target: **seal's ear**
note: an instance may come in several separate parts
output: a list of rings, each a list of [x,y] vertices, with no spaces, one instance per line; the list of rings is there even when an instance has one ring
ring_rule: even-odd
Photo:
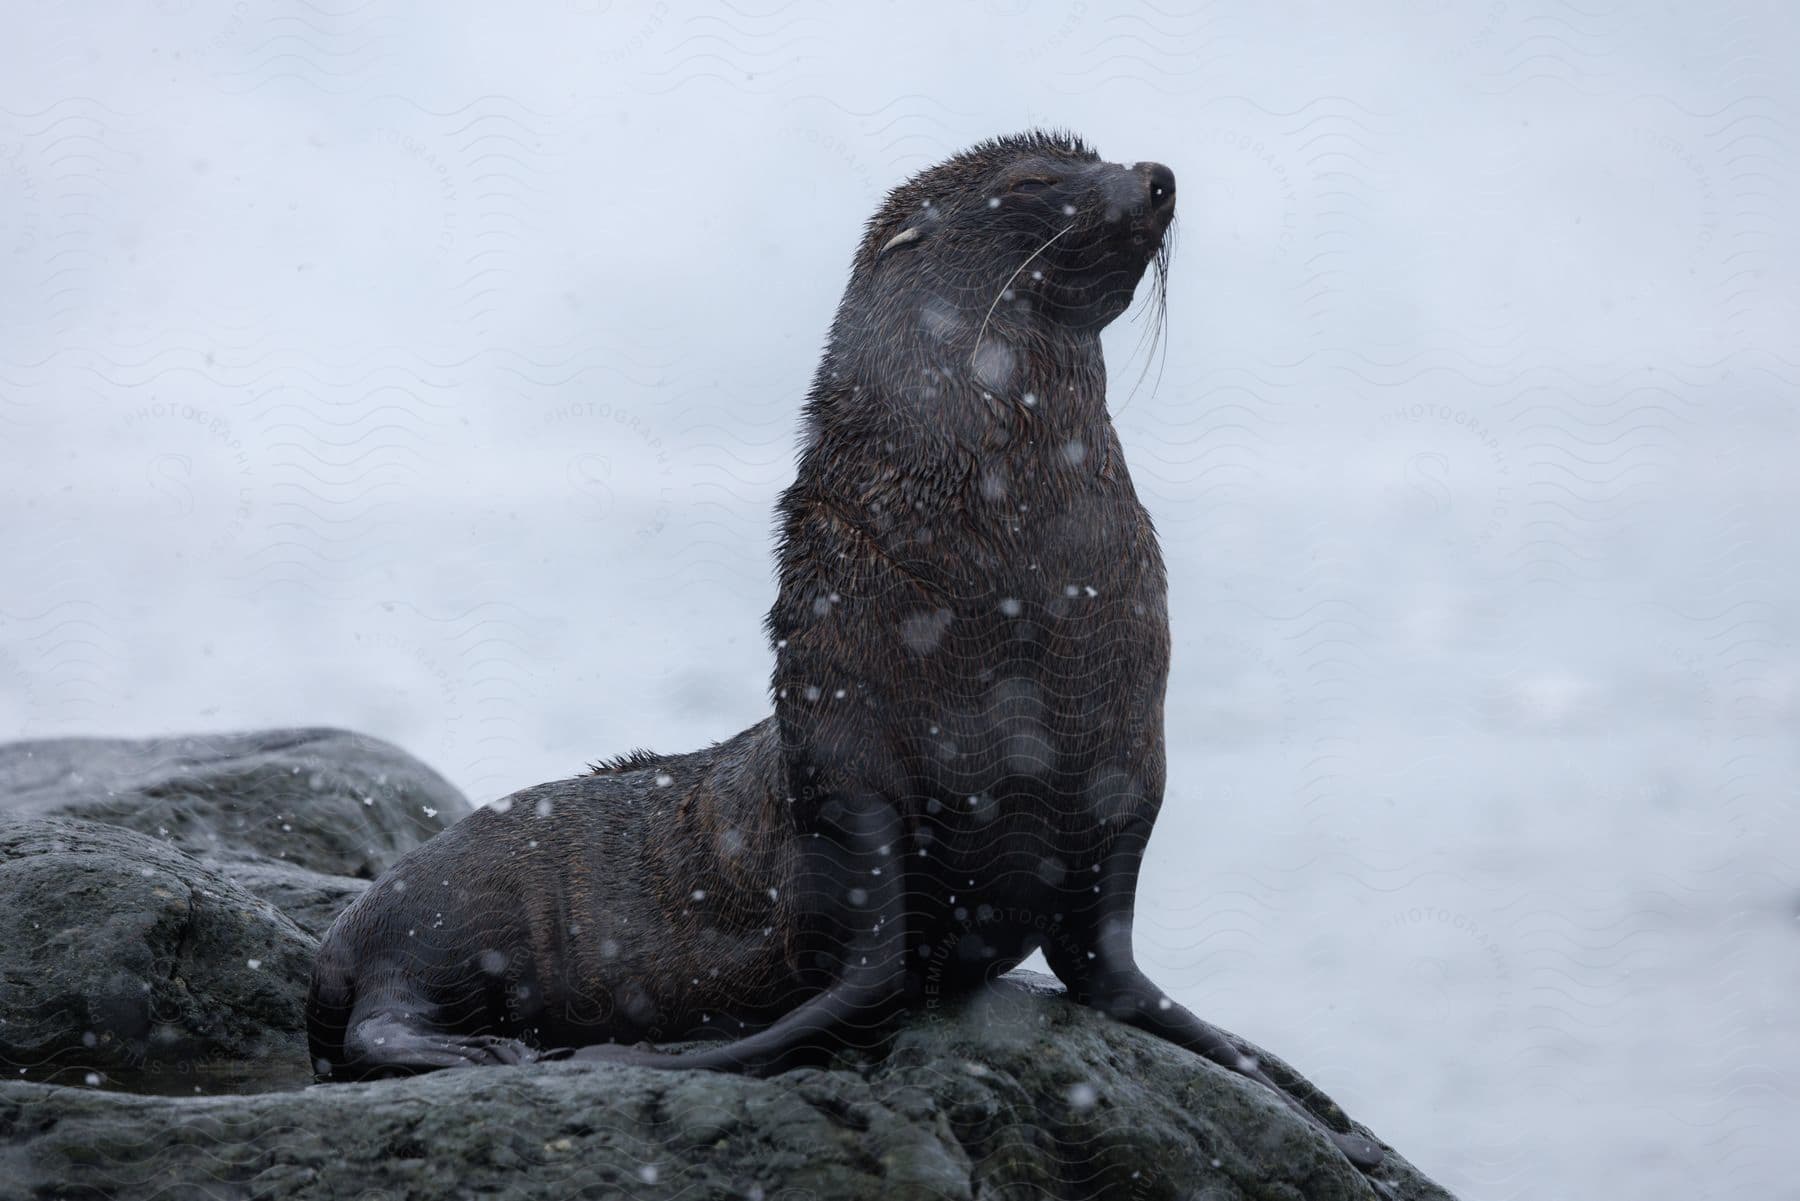
[[[876,257],[877,261],[888,252],[900,246],[917,241],[923,236],[923,230],[918,226],[912,226],[896,234],[878,250]]]

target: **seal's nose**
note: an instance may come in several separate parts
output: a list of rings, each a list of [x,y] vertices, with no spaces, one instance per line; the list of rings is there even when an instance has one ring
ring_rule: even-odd
[[[1149,204],[1152,212],[1160,212],[1173,206],[1175,198],[1175,178],[1171,169],[1163,164],[1154,162],[1144,162],[1136,165],[1139,173],[1145,180],[1149,193]]]

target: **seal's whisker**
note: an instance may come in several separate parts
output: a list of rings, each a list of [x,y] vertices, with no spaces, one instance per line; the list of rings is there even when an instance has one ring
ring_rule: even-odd
[[[1154,283],[1144,302],[1144,308],[1152,317],[1140,337],[1131,357],[1147,349],[1142,369],[1125,399],[1114,412],[1121,414],[1133,399],[1149,374],[1152,363],[1156,364],[1156,378],[1151,387],[1152,396],[1159,387],[1167,355],[1168,310],[1167,305],[1168,274],[1175,228],[1171,225],[1153,260]]]
[[[977,334],[971,355],[970,364],[973,370],[987,326],[995,309],[1000,301],[1026,267],[1060,238],[1075,228],[1076,222],[1071,222],[1048,239],[1028,256],[1008,278],[998,291],[989,306]]]

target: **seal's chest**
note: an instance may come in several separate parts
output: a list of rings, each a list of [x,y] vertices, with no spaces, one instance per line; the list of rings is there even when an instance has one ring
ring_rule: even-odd
[[[1060,592],[1053,600],[1087,608],[1077,616],[1018,605],[1014,614],[1004,611],[1005,597],[995,601],[993,615],[970,614],[946,621],[932,655],[890,686],[910,765],[929,793],[944,800],[995,795],[1006,788],[1041,797],[1061,810],[1075,806],[1159,713],[1167,667],[1166,632],[1127,603],[1090,596],[1066,597]]]
[[[1094,871],[1107,838],[1097,826],[1082,833],[1077,822],[1057,821],[1029,796],[1016,793],[984,803],[967,813],[945,813],[916,827],[909,851],[907,909],[920,933],[945,936],[963,958],[972,954],[983,964],[1000,957],[1016,962],[1054,928],[1060,917],[1078,908],[1099,877]]]
[[[1041,885],[1055,890],[1093,863],[1117,822],[1155,805],[1155,799],[1127,769],[1107,760],[1083,771],[1057,770],[1036,774],[970,771],[960,778],[966,789],[926,785],[924,792],[907,798],[909,864],[948,884],[962,880],[1016,878],[1024,892]]]

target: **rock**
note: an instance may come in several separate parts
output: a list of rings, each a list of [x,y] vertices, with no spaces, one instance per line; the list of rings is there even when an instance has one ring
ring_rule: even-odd
[[[307,730],[141,741],[74,739],[0,746],[0,1063],[0,1196],[397,1198],[411,1195],[852,1198],[1373,1198],[1377,1191],[1320,1135],[1259,1086],[1057,996],[1054,982],[1017,972],[984,995],[926,1008],[901,1025],[883,1055],[766,1079],[562,1063],[435,1073],[410,1079],[310,1087],[302,1005],[318,932],[396,858],[471,810],[434,772],[387,744],[338,731]],[[1380,1195],[1402,1201],[1441,1201],[1449,1196],[1390,1151]],[[1245,1045],[1324,1113],[1336,1112],[1285,1064]]]
[[[0,1061],[69,1080],[100,1072],[109,1084],[151,1091],[308,1078],[302,1005],[317,938],[371,879],[406,852],[472,810],[465,798],[432,770],[388,743],[342,731],[316,728],[142,740],[66,739],[0,745]]]
[[[349,876],[330,875],[279,861],[264,859],[207,859],[202,860],[251,894],[271,903],[315,939],[322,938],[338,914],[371,885],[371,881]]]
[[[305,1077],[303,1000],[317,941],[272,906],[171,844],[124,828],[68,818],[27,818],[0,812],[0,1065],[35,1068],[61,1079],[82,1079],[87,1072],[160,1074],[222,1065],[234,1073],[273,1057]]]
[[[913,1016],[881,1059],[798,1070],[772,1079],[562,1063],[452,1071],[405,1079],[238,1096],[145,1097],[19,1082],[0,1082],[0,1173],[41,1195],[137,1198],[199,1195],[310,1198],[476,1195],[493,1198],[582,1196],[807,1199],[1099,1198],[1329,1201],[1376,1198],[1377,1191],[1323,1138],[1257,1085],[1058,996],[1044,978],[1016,972],[987,993]],[[1449,1201],[1449,1195],[1391,1151],[1378,1176],[1395,1201]],[[1258,1051],[1273,1072],[1298,1080],[1286,1066]]]
[[[31,816],[70,816],[129,828],[180,847],[243,888],[275,905],[316,938],[371,880],[406,852],[473,810],[462,794],[422,762],[382,740],[334,729],[298,729],[132,740],[72,738],[0,745],[0,810]]]
[[[75,738],[0,744],[0,809],[28,816],[68,816],[113,824],[170,841],[195,855],[221,862],[275,860],[335,876],[372,879],[403,854],[472,811],[468,801],[436,772],[388,742],[336,729],[291,729],[137,740]]]

